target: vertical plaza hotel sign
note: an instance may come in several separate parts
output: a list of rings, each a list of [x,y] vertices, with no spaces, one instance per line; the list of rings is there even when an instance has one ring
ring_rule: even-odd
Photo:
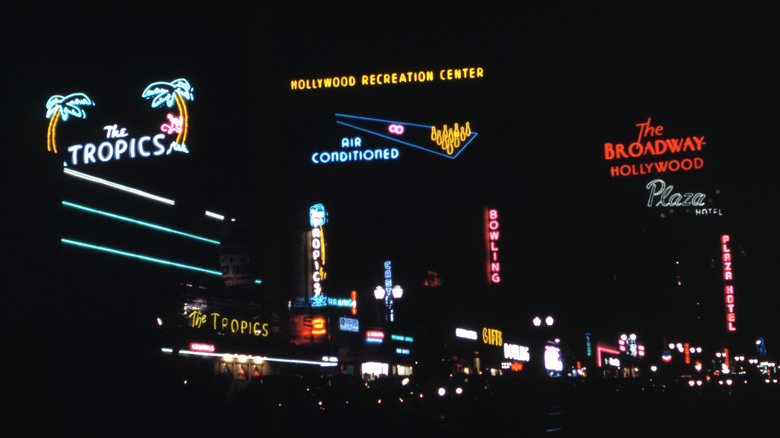
[[[189,125],[189,116],[186,102],[194,99],[192,87],[186,79],[177,79],[171,82],[154,82],[147,86],[139,95],[139,99],[151,100],[151,109],[166,109],[160,113],[159,121],[140,132],[132,132],[122,120],[106,120],[88,128],[95,128],[89,136],[72,142],[75,119],[85,120],[94,107],[100,106],[84,93],[76,93],[65,96],[53,95],[46,104],[46,117],[49,121],[47,132],[47,150],[55,154],[64,153],[64,166],[70,167],[94,165],[100,163],[156,157],[173,153],[190,153],[186,144]],[[64,136],[68,141],[61,145]]]
[[[733,282],[734,278],[732,266],[732,254],[729,245],[730,239],[729,235],[723,234],[720,239],[721,241],[721,249],[723,269],[723,277],[726,312],[726,323],[728,331],[736,331],[735,323],[736,321],[734,309],[735,305],[734,294],[734,287]]]

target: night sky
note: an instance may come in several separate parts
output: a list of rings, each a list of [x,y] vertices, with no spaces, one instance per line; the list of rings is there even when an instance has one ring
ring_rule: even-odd
[[[7,201],[3,267],[8,284],[6,319],[16,330],[27,315],[44,315],[66,326],[73,322],[43,304],[63,286],[55,277],[60,236],[61,161],[45,151],[45,102],[54,94],[85,92],[101,105],[91,109],[96,125],[117,120],[131,128],[144,126],[148,103],[138,98],[149,82],[186,77],[193,86],[191,154],[141,163],[109,163],[94,174],[136,182],[198,208],[224,212],[253,223],[260,247],[264,294],[293,296],[295,241],[307,225],[308,206],[320,202],[328,209],[329,288],[340,297],[357,288],[366,299],[381,279],[383,260],[393,260],[397,281],[407,287],[406,319],[450,314],[453,325],[462,321],[508,326],[525,324],[536,313],[555,313],[574,332],[593,330],[611,336],[625,329],[680,336],[702,328],[694,320],[696,302],[704,302],[707,327],[722,327],[723,316],[718,239],[722,232],[734,236],[740,323],[749,336],[776,336],[779,304],[775,279],[780,238],[776,220],[778,150],[775,131],[780,93],[774,59],[778,48],[777,10],[713,6],[705,2],[688,2],[675,8],[582,6],[574,2],[553,7],[478,8],[473,6],[414,6],[394,3],[367,8],[354,2],[315,7],[198,6],[191,3],[164,6],[132,2],[123,6],[30,8],[16,3],[3,21],[6,170],[2,182]],[[702,217],[647,207],[649,176],[610,177],[603,144],[633,141],[639,135],[635,125],[648,119],[664,128],[664,137],[706,136],[706,144],[698,154],[706,163],[701,170],[659,175],[678,192],[705,192],[724,217]],[[455,161],[403,146],[397,161],[311,165],[312,152],[339,150],[341,138],[357,135],[336,123],[336,113],[435,125],[469,121],[479,136]],[[444,69],[481,66],[486,73],[483,79],[291,92],[290,80],[352,75]],[[502,285],[487,287],[485,274],[484,207],[500,210]],[[421,287],[427,269],[441,273],[442,292]],[[61,140],[99,134],[93,128],[68,127]],[[375,148],[394,147],[393,143],[360,135]],[[46,328],[29,329],[44,337]]]

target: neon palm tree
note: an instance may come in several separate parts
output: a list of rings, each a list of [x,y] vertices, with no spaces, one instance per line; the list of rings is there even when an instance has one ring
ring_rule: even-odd
[[[185,100],[192,101],[194,97],[189,82],[185,79],[178,79],[171,82],[156,82],[149,85],[142,93],[142,97],[146,99],[152,99],[151,108],[157,108],[163,105],[172,108],[175,102],[179,111],[179,117],[183,119],[182,128],[176,139],[175,144],[186,147],[185,143],[186,139],[188,123],[188,115]]]
[[[67,96],[56,95],[51,97],[46,104],[47,111],[46,116],[50,121],[47,133],[47,150],[52,151],[56,154],[57,152],[55,135],[56,125],[60,118],[66,122],[70,116],[83,119],[86,118],[86,113],[80,106],[95,106],[89,97],[82,93],[75,93]]]

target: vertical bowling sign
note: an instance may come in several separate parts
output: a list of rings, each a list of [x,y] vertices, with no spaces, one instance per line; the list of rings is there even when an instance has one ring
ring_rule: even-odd
[[[485,233],[487,248],[487,275],[489,284],[497,284],[501,282],[500,273],[499,250],[499,222],[498,211],[495,209],[485,208]]]

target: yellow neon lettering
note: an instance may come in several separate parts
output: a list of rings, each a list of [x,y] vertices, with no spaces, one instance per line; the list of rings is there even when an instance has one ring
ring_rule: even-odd
[[[220,315],[217,313],[212,313],[213,321],[214,330],[217,330],[217,319]]]
[[[243,334],[246,329],[248,329],[248,325],[249,325],[247,321],[241,320],[240,323],[240,332]]]
[[[229,323],[229,322],[228,318],[222,318],[221,321],[221,329],[224,330],[228,327]]]

